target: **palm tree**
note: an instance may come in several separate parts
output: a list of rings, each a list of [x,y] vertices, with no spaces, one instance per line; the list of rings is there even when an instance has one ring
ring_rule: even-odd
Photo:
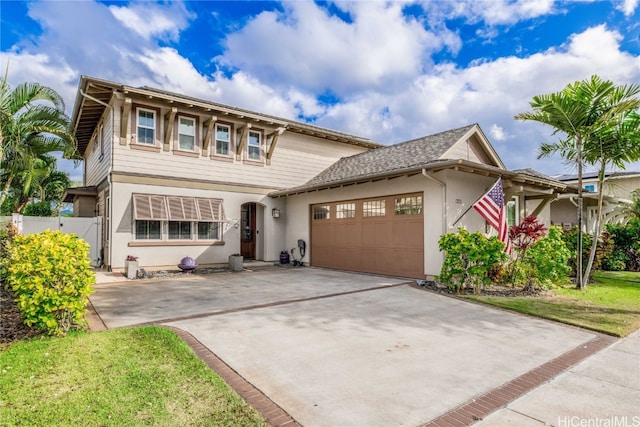
[[[70,119],[64,112],[64,103],[61,96],[54,89],[35,83],[24,83],[11,90],[6,75],[0,80],[0,177],[2,185],[0,189],[0,207],[15,183],[19,179],[25,187],[23,193],[28,193],[33,178],[43,171],[41,159],[43,155],[54,152],[63,152],[66,158],[73,157],[76,152],[76,142],[70,124]]]
[[[560,92],[535,96],[530,104],[534,111],[517,114],[514,119],[537,121],[554,127],[553,135],[560,133],[567,137],[551,144],[541,144],[540,158],[557,152],[568,162],[576,161],[578,173],[578,197],[577,208],[578,236],[576,262],[577,266],[577,287],[582,290],[586,281],[583,277],[582,258],[583,193],[582,182],[582,170],[585,162],[595,163],[597,159],[604,158],[604,166],[609,162],[622,165],[629,160],[621,157],[614,161],[621,143],[620,136],[630,135],[624,126],[625,121],[631,123],[627,120],[638,107],[638,100],[633,98],[638,92],[638,85],[616,86],[612,81],[604,81],[597,76],[593,76],[589,79],[570,84]]]

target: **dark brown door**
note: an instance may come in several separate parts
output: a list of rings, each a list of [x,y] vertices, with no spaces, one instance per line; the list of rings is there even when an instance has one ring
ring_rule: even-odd
[[[415,278],[424,278],[424,230],[423,197],[422,193],[383,196],[377,198],[324,203],[311,206],[311,264],[314,266]]]
[[[255,259],[256,243],[256,203],[246,203],[241,206],[241,255],[246,259]]]

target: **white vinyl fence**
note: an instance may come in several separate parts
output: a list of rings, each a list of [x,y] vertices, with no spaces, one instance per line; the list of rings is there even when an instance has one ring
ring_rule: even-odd
[[[29,234],[38,233],[47,230],[59,230],[66,234],[75,234],[87,242],[90,246],[90,251],[89,255],[93,266],[99,266],[102,262],[100,253],[102,238],[102,217],[85,218],[83,217],[34,217],[15,214],[11,217],[0,217],[0,224],[8,222],[13,222],[21,234]]]

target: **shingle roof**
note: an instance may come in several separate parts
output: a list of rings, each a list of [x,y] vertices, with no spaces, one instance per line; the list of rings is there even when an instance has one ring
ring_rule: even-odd
[[[313,178],[301,187],[314,187],[332,183],[372,176],[390,172],[413,168],[440,160],[443,154],[457,142],[472,128],[477,125],[474,124],[443,132],[394,145],[371,150],[352,156],[343,158],[338,161]]]
[[[640,175],[640,172],[628,172],[607,172],[605,177],[612,178],[619,178],[624,177],[635,176]],[[554,178],[560,181],[573,181],[578,179],[578,174],[565,174],[563,175],[554,176]],[[598,177],[598,172],[584,172],[582,176],[584,180],[585,179],[594,179]]]

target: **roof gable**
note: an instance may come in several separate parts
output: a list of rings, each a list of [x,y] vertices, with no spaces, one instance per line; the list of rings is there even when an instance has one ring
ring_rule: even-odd
[[[464,147],[472,146],[475,153],[475,158],[484,157],[485,162],[477,162],[504,169],[504,166],[476,123],[467,126],[446,131],[401,143],[376,149],[341,159],[306,183],[305,187],[312,187],[361,178],[410,169],[447,159],[456,159],[470,160],[467,156],[460,154],[470,151]],[[449,157],[459,155],[459,157]]]

